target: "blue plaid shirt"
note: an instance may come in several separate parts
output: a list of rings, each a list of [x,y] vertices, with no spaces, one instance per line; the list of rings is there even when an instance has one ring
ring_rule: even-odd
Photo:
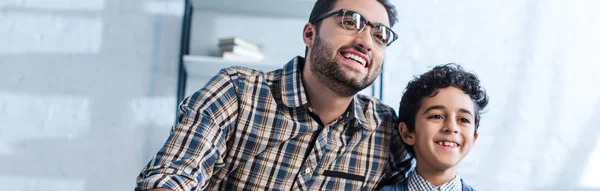
[[[424,178],[417,172],[416,171],[412,173],[412,174],[407,180],[407,185],[408,191],[462,191],[462,185],[460,176],[458,174],[451,180],[439,186],[434,186]]]
[[[389,183],[385,185],[379,185],[383,188],[378,189],[378,191],[477,191],[470,186],[471,185],[466,184],[463,180],[458,174],[451,180],[437,187],[436,187],[431,184],[421,176],[413,169],[412,171],[408,172],[409,176],[405,179],[397,181],[394,183]]]
[[[396,129],[396,117],[393,109],[370,97],[359,95],[355,96],[346,113],[332,123],[323,125],[315,111],[311,108],[301,80],[301,73],[304,62],[303,57],[296,57],[281,69],[266,73],[242,67],[232,67],[221,70],[206,86],[184,100],[179,106],[178,121],[164,145],[138,176],[136,190],[144,190],[154,188],[168,188],[175,191],[204,190],[372,190],[385,174],[391,174],[401,168],[401,162],[407,160],[404,147],[398,142],[400,138]]]

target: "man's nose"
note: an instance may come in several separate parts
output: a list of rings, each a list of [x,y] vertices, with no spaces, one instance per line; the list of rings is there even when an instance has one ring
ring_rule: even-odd
[[[373,47],[373,38],[371,34],[371,30],[370,26],[366,26],[366,28],[364,28],[362,32],[357,34],[358,36],[358,38],[356,40],[357,45],[362,48],[366,51],[368,52],[372,51]]]

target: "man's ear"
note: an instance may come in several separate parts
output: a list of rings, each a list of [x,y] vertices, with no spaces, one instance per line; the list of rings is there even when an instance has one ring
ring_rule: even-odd
[[[398,127],[398,131],[400,132],[400,135],[402,139],[406,144],[411,145],[411,146],[415,144],[415,141],[414,132],[410,132],[406,124],[407,123],[401,122]]]
[[[303,35],[303,40],[306,46],[306,47],[311,48],[313,46],[316,34],[316,30],[315,26],[309,23],[306,23],[303,29],[302,37]]]

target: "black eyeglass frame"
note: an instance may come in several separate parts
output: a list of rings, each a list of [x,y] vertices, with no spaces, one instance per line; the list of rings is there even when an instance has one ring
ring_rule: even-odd
[[[326,14],[320,17],[311,23],[311,24],[315,24],[329,17],[336,15],[344,15],[348,13],[354,14],[355,13],[361,16],[361,17],[365,22],[366,25],[371,26],[371,30],[373,30],[377,27],[382,26],[386,28],[386,29],[390,31],[393,37],[391,41],[386,44],[386,47],[390,46],[393,42],[397,40],[398,36],[395,32],[388,27],[384,25],[378,24],[374,24],[369,21],[365,19],[365,17],[361,14],[355,11],[344,9],[339,9],[339,10],[332,12]],[[341,23],[342,27],[347,31],[355,33],[354,32],[354,31],[348,30],[343,23]],[[357,34],[362,32],[366,27],[366,26],[360,29],[356,32],[355,32]],[[340,21],[343,22],[343,21],[344,20]]]

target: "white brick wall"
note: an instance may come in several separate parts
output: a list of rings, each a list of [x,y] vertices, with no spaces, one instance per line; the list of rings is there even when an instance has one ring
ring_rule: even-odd
[[[61,16],[45,13],[23,13],[15,12],[1,15],[0,16],[0,41],[4,45],[0,47],[0,54],[18,54],[35,53],[66,54],[70,53],[79,54],[91,54],[98,53],[102,45],[102,28],[103,24],[101,18],[93,17]]]
[[[3,191],[71,191],[130,190],[134,188],[136,175],[167,138],[174,117],[178,54],[183,0],[152,1],[84,0],[0,0],[0,183]]]
[[[4,0],[0,2],[0,6],[4,7],[15,8],[32,8],[50,10],[75,10],[96,11],[100,11],[104,9],[105,0]]]

